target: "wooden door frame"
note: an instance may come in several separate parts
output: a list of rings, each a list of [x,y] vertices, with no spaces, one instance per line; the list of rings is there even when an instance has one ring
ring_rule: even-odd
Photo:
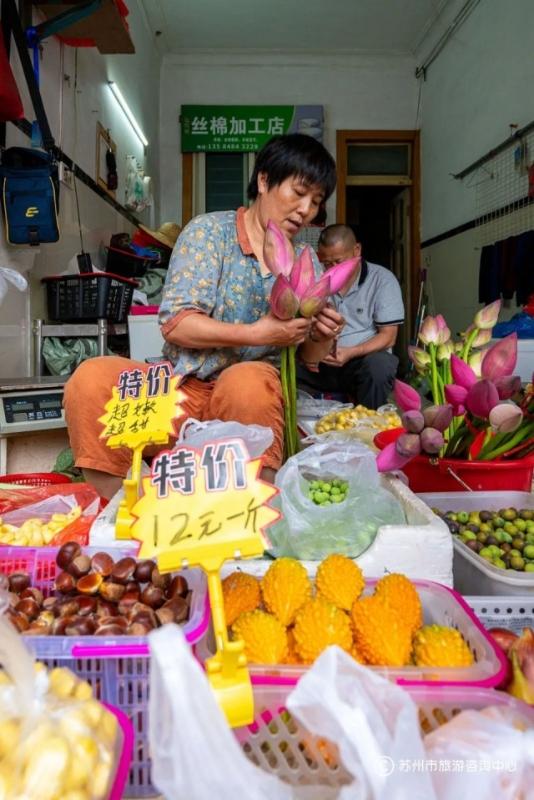
[[[411,242],[410,265],[410,295],[409,299],[410,307],[406,318],[413,320],[417,306],[420,282],[420,198],[421,194],[420,175],[420,130],[337,130],[336,135],[337,186],[336,199],[336,220],[341,223],[346,223],[346,208],[347,146],[349,142],[387,142],[410,143],[412,147],[411,182],[408,186],[410,190],[410,238]],[[406,185],[403,181],[399,180],[399,186]],[[395,185],[393,180],[389,185]]]

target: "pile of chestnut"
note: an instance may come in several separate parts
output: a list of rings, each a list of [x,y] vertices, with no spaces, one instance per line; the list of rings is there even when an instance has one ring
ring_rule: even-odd
[[[55,594],[45,598],[40,589],[31,586],[30,576],[24,572],[14,572],[8,576],[10,606],[6,613],[13,625],[24,635],[92,635],[111,636],[124,635],[143,636],[153,629],[170,622],[183,623],[188,619],[192,594],[184,577],[180,575],[161,574],[153,560],[136,561],[133,557],[124,557],[116,561],[106,552],[99,552],[91,556],[84,553],[77,542],[67,542],[59,550],[55,561],[60,570],[55,579]]]

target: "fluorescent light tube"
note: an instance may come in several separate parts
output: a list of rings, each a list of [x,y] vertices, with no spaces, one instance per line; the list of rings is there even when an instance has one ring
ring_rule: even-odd
[[[144,134],[136,120],[124,97],[120,91],[117,85],[114,81],[108,81],[108,84],[115,98],[136,134],[144,147],[148,147],[148,142]]]

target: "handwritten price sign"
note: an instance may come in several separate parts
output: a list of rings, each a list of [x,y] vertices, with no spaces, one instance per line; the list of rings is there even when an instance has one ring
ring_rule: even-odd
[[[173,451],[164,451],[154,459],[150,476],[143,479],[142,484],[144,493],[132,509],[134,520],[130,536],[143,542],[138,556],[142,558],[158,557],[160,569],[172,569],[186,565],[201,565],[208,569],[218,569],[225,559],[260,555],[269,544],[263,530],[279,518],[279,513],[267,504],[279,491],[274,487],[258,478],[262,459],[250,460],[245,444],[239,438],[206,443],[201,450],[185,446]]]
[[[171,365],[167,362],[150,365],[146,373],[140,369],[125,371],[120,374],[117,386],[113,387],[112,396],[105,407],[105,414],[98,420],[105,426],[99,438],[106,438],[110,447],[126,446],[133,449],[139,445],[147,443],[155,435],[158,442],[167,441],[169,436],[174,434],[173,420],[183,415],[181,404],[187,396],[179,389],[180,376],[173,376]]]

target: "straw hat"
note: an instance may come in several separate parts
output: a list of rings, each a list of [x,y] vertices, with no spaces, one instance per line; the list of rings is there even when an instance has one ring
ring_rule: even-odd
[[[153,230],[143,225],[139,226],[143,231],[157,241],[172,249],[181,231],[181,227],[177,224],[173,222],[164,222],[157,230]]]

